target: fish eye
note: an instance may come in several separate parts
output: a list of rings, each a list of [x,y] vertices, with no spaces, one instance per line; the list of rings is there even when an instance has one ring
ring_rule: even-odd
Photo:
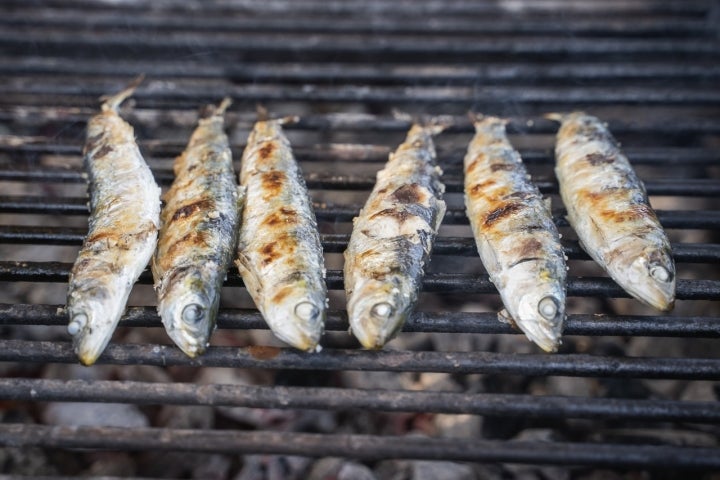
[[[538,306],[538,311],[545,319],[549,320],[553,320],[557,315],[559,309],[557,300],[551,296],[546,296],[539,301]]]
[[[650,275],[655,279],[661,282],[669,282],[672,278],[671,273],[664,267],[660,265],[654,265],[656,266],[651,266],[650,271]]]
[[[68,333],[73,336],[79,333],[82,328],[86,325],[88,320],[87,316],[83,313],[79,313],[74,316],[69,324],[67,328]]]
[[[185,306],[182,312],[182,319],[186,322],[191,323],[197,323],[201,321],[204,317],[205,312],[203,307],[198,304],[190,304]]]
[[[377,318],[382,319],[387,319],[392,315],[393,311],[393,306],[386,302],[381,302],[374,305],[371,310],[371,315]]]
[[[320,313],[320,309],[310,302],[305,301],[297,304],[294,310],[295,315],[299,318],[304,321],[311,321],[316,319]]]

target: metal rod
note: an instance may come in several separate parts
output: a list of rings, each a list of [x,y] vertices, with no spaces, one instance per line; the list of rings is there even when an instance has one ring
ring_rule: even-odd
[[[709,316],[686,316],[652,315],[641,316],[572,314],[566,318],[564,335],[648,336],[720,338],[720,318]],[[484,334],[521,334],[518,330],[498,320],[496,312],[437,312],[419,311],[412,314],[406,321],[402,330],[408,332],[461,333]],[[69,321],[61,305],[0,304],[0,325],[45,326],[65,326]],[[268,329],[267,325],[257,310],[223,308],[218,312],[217,324],[220,329]],[[152,327],[159,328],[161,324],[155,307],[134,307],[128,308],[120,323],[119,327]],[[325,331],[348,331],[347,313],[343,310],[330,310],[325,325]]]
[[[0,226],[0,243],[15,244],[67,245],[80,246],[87,232],[85,228],[22,226]],[[720,262],[720,244],[692,244],[672,243],[673,258],[679,262],[704,263],[715,263]],[[440,236],[436,239],[433,249],[435,255],[477,256],[477,250],[474,239],[467,237],[448,237]],[[324,252],[329,253],[342,253],[347,247],[349,235],[345,234],[320,234]],[[582,250],[577,242],[564,240],[565,252],[569,259],[576,260],[588,260],[589,256]]]
[[[458,374],[491,374],[541,376],[545,375],[599,377],[701,380],[720,380],[720,359],[651,357],[612,357],[577,354],[511,354],[488,352],[460,352],[339,350],[327,348],[318,353],[308,353],[276,347],[256,346],[242,348],[232,347],[211,347],[200,357],[191,359],[174,346],[143,344],[110,344],[96,363],[103,364],[245,368],[304,370],[345,370],[411,372],[438,372]],[[0,340],[0,361],[28,363],[77,363],[77,358],[70,342],[50,342],[15,340]]]
[[[64,282],[68,280],[71,264],[59,262],[21,262],[5,261],[0,263],[0,281],[21,281]],[[480,293],[495,294],[497,290],[486,275],[479,275],[444,273],[428,273],[423,280],[423,290],[427,292]],[[567,283],[568,296],[626,297],[630,296],[609,278],[599,277],[570,277]],[[720,300],[720,280],[698,280],[678,279],[676,289],[676,298],[684,300]],[[329,289],[343,289],[342,270],[328,270],[326,280]],[[243,286],[242,280],[237,271],[230,269],[224,286]],[[153,284],[150,273],[147,269],[137,281],[142,284]]]
[[[587,443],[534,442],[473,440],[450,438],[426,438],[410,436],[330,435],[286,432],[217,430],[194,430],[143,428],[45,426],[22,424],[1,424],[0,429],[0,444],[15,447],[82,448],[143,451],[149,450],[244,454],[279,454],[318,457],[332,456],[368,460],[395,458],[453,461],[491,462],[574,465],[602,465],[611,467],[680,468],[718,468],[720,464],[717,449],[704,447],[648,446]]]
[[[157,383],[122,381],[103,381],[31,379],[14,379],[0,379],[0,398],[6,400],[44,402],[111,402],[147,405],[200,405],[260,408],[337,410],[362,409],[377,411],[438,413],[507,416],[566,418],[621,419],[655,421],[678,421],[700,423],[720,423],[720,410],[714,402],[702,402],[651,400],[630,400],[610,398],[594,398],[477,393],[459,393],[342,388],[270,387],[222,384],[200,385],[184,383]]]

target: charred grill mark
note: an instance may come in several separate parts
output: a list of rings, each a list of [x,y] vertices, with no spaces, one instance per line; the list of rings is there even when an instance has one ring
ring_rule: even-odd
[[[295,285],[287,285],[279,290],[278,292],[274,294],[270,300],[271,304],[279,304],[292,293],[295,288]]]
[[[276,250],[276,246],[275,242],[267,244],[259,250],[263,257],[261,261],[262,265],[266,266],[276,260],[280,255],[278,251]]]
[[[491,179],[478,183],[477,183],[469,189],[469,193],[471,197],[476,198],[484,196],[484,190],[489,188],[494,185],[496,185],[495,181]]]
[[[202,247],[207,245],[207,232],[203,231],[194,231],[185,235],[170,245],[167,249],[167,253],[161,257],[164,261],[165,259],[169,262],[172,262],[175,256],[184,249],[195,247]]]
[[[627,210],[616,210],[608,209],[600,211],[600,216],[606,220],[619,223],[636,221],[645,218],[655,218],[655,214],[650,207],[644,204],[631,205]]]
[[[171,218],[171,222],[182,218],[186,218],[191,215],[199,211],[204,210],[206,211],[211,209],[213,205],[213,202],[207,199],[203,199],[189,204],[181,207],[176,210]]]
[[[496,223],[505,217],[509,216],[523,208],[523,204],[519,203],[508,203],[491,211],[486,217],[484,223],[485,227],[489,227]]]
[[[490,165],[490,169],[492,172],[503,171],[511,171],[516,169],[516,165],[509,164],[505,163],[494,163]]]
[[[99,159],[114,151],[114,149],[111,145],[105,144],[94,154],[94,158]]]
[[[370,220],[383,216],[387,216],[395,218],[399,223],[403,223],[409,218],[413,216],[410,212],[403,210],[398,210],[389,208],[376,213],[369,217]]]
[[[605,164],[611,164],[615,162],[616,158],[614,155],[605,155],[595,152],[586,155],[585,160],[593,166],[599,166]]]
[[[532,258],[531,256],[535,254],[536,255],[542,251],[543,245],[538,240],[534,238],[530,238],[525,241],[519,246],[517,250],[518,254],[521,258]]]
[[[540,261],[545,260],[541,257],[526,257],[528,258],[523,258],[509,265],[508,268],[511,269],[518,265],[519,265],[523,263],[535,261]]]
[[[276,150],[275,143],[272,141],[268,141],[259,149],[258,154],[261,160],[268,160]]]
[[[120,236],[117,232],[104,230],[102,230],[92,235],[87,237],[85,241],[86,244],[90,244],[102,241],[107,241],[110,245],[110,243],[115,244],[119,242]]]
[[[277,170],[273,170],[268,172],[264,172],[261,178],[261,182],[264,194],[263,197],[266,200],[278,196],[283,191],[283,187],[288,177],[282,172]]]
[[[88,138],[85,145],[83,154],[86,154],[91,151],[98,147],[98,143],[102,140],[103,136],[103,132]]]
[[[392,193],[392,197],[396,200],[401,203],[407,204],[412,203],[417,203],[424,199],[419,185],[415,183],[411,184],[404,185],[397,189]]]
[[[270,214],[263,220],[262,224],[267,226],[272,227],[283,224],[293,224],[298,223],[298,213],[293,209],[289,207],[283,207],[278,210]]]

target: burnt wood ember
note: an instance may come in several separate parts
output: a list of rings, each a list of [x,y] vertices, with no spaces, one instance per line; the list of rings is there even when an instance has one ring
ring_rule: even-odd
[[[545,0],[369,0],[362,2],[339,0],[123,0],[5,0],[0,5],[0,468],[10,475],[179,477],[248,480],[322,477],[424,480],[441,471],[445,479],[625,478],[686,477],[720,469],[720,270],[720,7],[712,0]],[[141,275],[111,343],[93,368],[79,367],[65,328],[69,322],[64,306],[69,270],[86,233],[88,213],[81,149],[88,119],[98,109],[98,96],[116,91],[141,72],[147,78],[121,113],[134,127],[136,140],[159,186],[167,190],[174,178],[172,160],[182,152],[203,105],[233,97],[225,120],[236,173],[260,102],[274,118],[298,115],[298,122],[284,127],[310,193],[324,251],[330,304],[320,353],[306,354],[276,343],[234,268],[228,271],[212,343],[205,354],[191,360],[172,344],[162,328],[148,270]],[[515,329],[497,320],[500,299],[479,259],[463,204],[463,157],[474,130],[467,111],[506,118],[508,136],[551,209],[568,261],[568,316],[558,354],[544,354]],[[434,139],[448,208],[437,237],[417,306],[398,336],[381,351],[364,351],[347,332],[342,260],[355,218],[375,183],[376,174],[408,131],[410,117],[442,116],[450,126]],[[660,314],[634,301],[592,262],[569,227],[553,169],[556,124],[542,115],[580,109],[605,121],[647,189],[650,201],[670,239],[677,270],[677,304],[674,312]],[[109,417],[89,419],[83,410]]]

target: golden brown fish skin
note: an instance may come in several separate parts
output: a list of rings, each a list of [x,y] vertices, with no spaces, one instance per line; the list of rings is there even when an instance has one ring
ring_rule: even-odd
[[[556,351],[560,343],[565,315],[566,281],[566,262],[559,234],[545,202],[536,186],[532,183],[519,154],[511,145],[506,135],[504,120],[493,117],[479,117],[474,119],[476,133],[469,145],[464,161],[466,209],[481,258],[491,280],[498,289],[506,309],[500,319],[512,321],[534,342],[546,351]]]
[[[74,349],[85,366],[94,363],[109,341],[124,309],[133,285],[149,261],[156,244],[160,206],[160,191],[135,142],[133,128],[118,115],[117,106],[133,92],[139,80],[101,105],[103,110],[88,121],[87,140],[84,149],[84,164],[88,174],[90,190],[90,205],[89,230],[71,272],[67,300],[67,310],[70,320],[68,331],[73,337]]]
[[[559,180],[560,192],[568,212],[568,220],[576,232],[585,251],[607,271],[612,278],[632,296],[646,304],[663,311],[672,310],[675,294],[675,268],[669,241],[650,204],[643,184],[637,176],[608,129],[599,119],[581,112],[567,114],[552,114],[547,117],[561,122],[556,145],[556,174]]]
[[[217,108],[209,106],[190,139],[186,149],[174,162],[175,180],[163,197],[165,205],[161,213],[161,226],[156,254],[153,258],[152,269],[158,296],[158,310],[166,330],[175,343],[191,358],[204,352],[214,329],[220,298],[221,289],[236,248],[240,212],[242,207],[243,191],[238,189],[233,168],[230,145],[224,130],[224,113],[231,101],[226,98]]]
[[[446,209],[442,196],[445,187],[440,180],[442,172],[436,164],[436,156],[432,137],[444,129],[443,125],[415,125],[410,128],[405,141],[393,152],[384,168],[378,172],[376,183],[364,207],[356,218],[345,256],[344,274],[348,313],[351,330],[365,348],[372,349],[382,348],[401,328],[414,307],[420,290],[425,266],[429,260],[434,240]]]
[[[240,183],[246,190],[246,199],[239,239],[237,265],[248,291],[271,329],[278,338],[300,350],[313,351],[319,349],[318,343],[323,332],[327,306],[327,292],[323,252],[317,224],[306,186],[299,167],[293,156],[290,144],[281,127],[286,120],[258,120],[249,136],[242,160]]]

